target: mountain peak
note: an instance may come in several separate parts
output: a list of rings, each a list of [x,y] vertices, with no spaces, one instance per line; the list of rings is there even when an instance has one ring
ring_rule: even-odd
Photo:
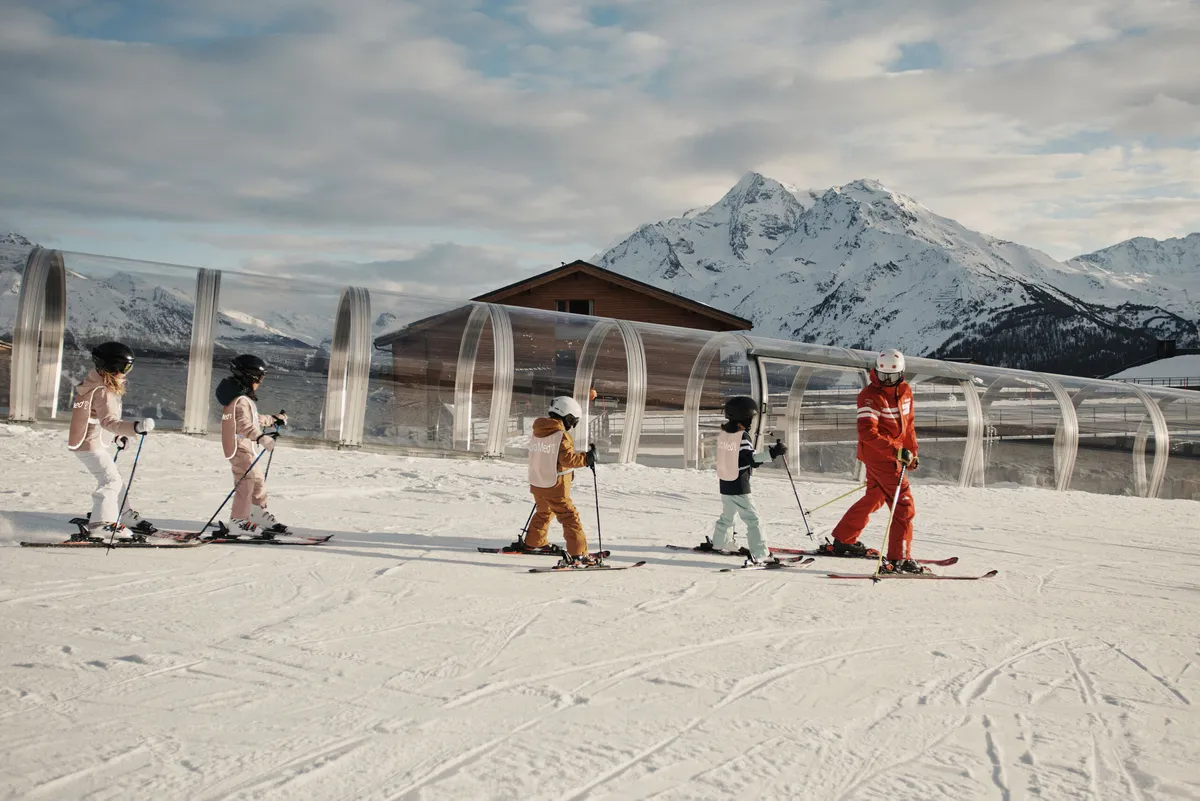
[[[31,248],[35,245],[25,237],[15,232],[10,232],[0,236],[0,245],[6,245]]]

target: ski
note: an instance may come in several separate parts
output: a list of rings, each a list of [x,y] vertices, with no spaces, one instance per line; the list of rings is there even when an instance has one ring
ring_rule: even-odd
[[[931,580],[951,580],[962,581],[986,579],[997,575],[999,570],[992,570],[984,574],[976,576],[949,576],[930,573],[892,573],[876,575],[872,574],[844,574],[828,573],[827,577],[835,579],[854,579],[881,580],[904,579]]]
[[[768,548],[772,554],[802,555],[821,556],[833,558],[854,559],[867,559],[876,560],[880,557],[878,551],[869,550],[867,555],[861,556],[838,555],[822,551],[818,549],[800,549],[776,547]],[[925,565],[948,566],[954,565],[959,561],[958,556],[940,559],[913,559],[916,563]]]
[[[327,535],[322,537],[303,537],[288,540],[284,539],[253,537],[242,538],[235,536],[214,536],[200,541],[215,544],[273,545],[309,546],[322,544],[329,541],[334,535]],[[280,535],[294,537],[297,535]]]
[[[519,550],[510,546],[505,546],[502,548],[485,548],[481,546],[475,549],[482,554],[503,554],[506,556],[562,556],[567,552],[557,546],[549,546],[557,550]]]
[[[119,540],[114,540],[111,544],[106,540],[88,539],[90,540],[74,540],[55,542],[20,542],[21,547],[54,548],[114,548],[118,549],[135,548],[167,549],[178,548],[191,548],[206,544],[202,541],[182,542],[174,542],[170,541],[158,542]]]
[[[750,563],[738,567],[722,568],[717,572],[731,572],[743,570],[768,570],[799,567],[812,563],[816,560],[811,557],[798,556],[794,558],[783,558],[776,562]]]
[[[710,547],[696,546],[667,545],[666,548],[672,550],[694,551],[700,553],[705,553],[723,556],[728,556],[741,557],[746,555],[740,552],[715,549]]]
[[[632,564],[620,565],[615,566],[602,563],[597,565],[585,566],[570,566],[558,565],[549,567],[531,568],[527,572],[534,573],[553,573],[574,572],[605,571],[622,570],[642,566],[647,563],[643,560]]]

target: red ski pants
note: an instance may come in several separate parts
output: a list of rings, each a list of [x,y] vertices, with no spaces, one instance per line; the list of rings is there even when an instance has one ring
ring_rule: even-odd
[[[871,515],[882,507],[892,503],[900,476],[889,469],[875,470],[867,466],[866,494],[848,509],[833,531],[834,540],[845,543],[852,543],[858,540]],[[885,557],[892,560],[911,558],[911,545],[915,505],[907,477],[905,477],[891,524]]]

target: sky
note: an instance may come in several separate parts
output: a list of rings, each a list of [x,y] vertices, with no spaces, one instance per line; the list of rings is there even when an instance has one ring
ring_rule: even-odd
[[[714,202],[751,169],[797,187],[821,189],[871,177],[972,228],[1068,258],[1135,236],[1171,237],[1200,230],[1200,3],[1195,0],[666,0],[254,0],[0,0],[0,232],[12,229],[48,247],[202,266],[290,275],[354,275],[399,291],[465,297],[601,250],[638,226]]]

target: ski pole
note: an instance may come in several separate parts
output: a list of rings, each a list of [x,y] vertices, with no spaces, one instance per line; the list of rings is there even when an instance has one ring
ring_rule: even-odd
[[[865,483],[831,500],[812,508],[810,511],[816,511],[821,509],[866,487]]]
[[[787,460],[786,455],[784,455],[783,462],[786,471],[796,499],[801,512],[803,521],[805,525],[807,533],[810,539],[814,539],[812,529],[808,522],[804,508],[799,498],[798,494]],[[781,440],[777,438],[776,444],[781,444]]]
[[[530,512],[526,522],[522,528],[519,537],[519,542],[524,543],[527,531],[537,507],[536,501],[530,511]]]
[[[264,484],[268,478],[273,456],[273,450],[272,448],[264,474]],[[281,427],[286,424],[279,421],[278,416],[275,416],[276,422],[276,433],[279,433]],[[284,415],[287,413],[282,408],[279,414]]]
[[[209,520],[202,528],[197,536],[202,535],[211,525],[213,521],[228,502],[231,499],[242,482],[254,468],[261,457],[266,451],[264,450],[257,455],[250,466],[237,481],[233,489],[226,497],[212,515]]]
[[[872,578],[872,583],[876,583],[881,579],[879,578],[885,551],[890,540],[890,531],[892,522],[905,477],[908,465],[903,463],[900,474],[897,488],[894,495],[890,510],[883,544],[880,550],[876,570]]]
[[[123,513],[136,472],[142,446],[145,440],[145,433],[140,435],[139,442],[131,472],[130,478],[126,485],[124,496],[122,499],[117,518],[113,525],[106,555],[111,552],[117,526],[120,525],[120,519]]]
[[[593,483],[595,498],[597,525],[598,551],[603,554],[602,536],[600,517],[600,511],[598,499],[598,483],[594,464],[590,467],[593,474]]]

